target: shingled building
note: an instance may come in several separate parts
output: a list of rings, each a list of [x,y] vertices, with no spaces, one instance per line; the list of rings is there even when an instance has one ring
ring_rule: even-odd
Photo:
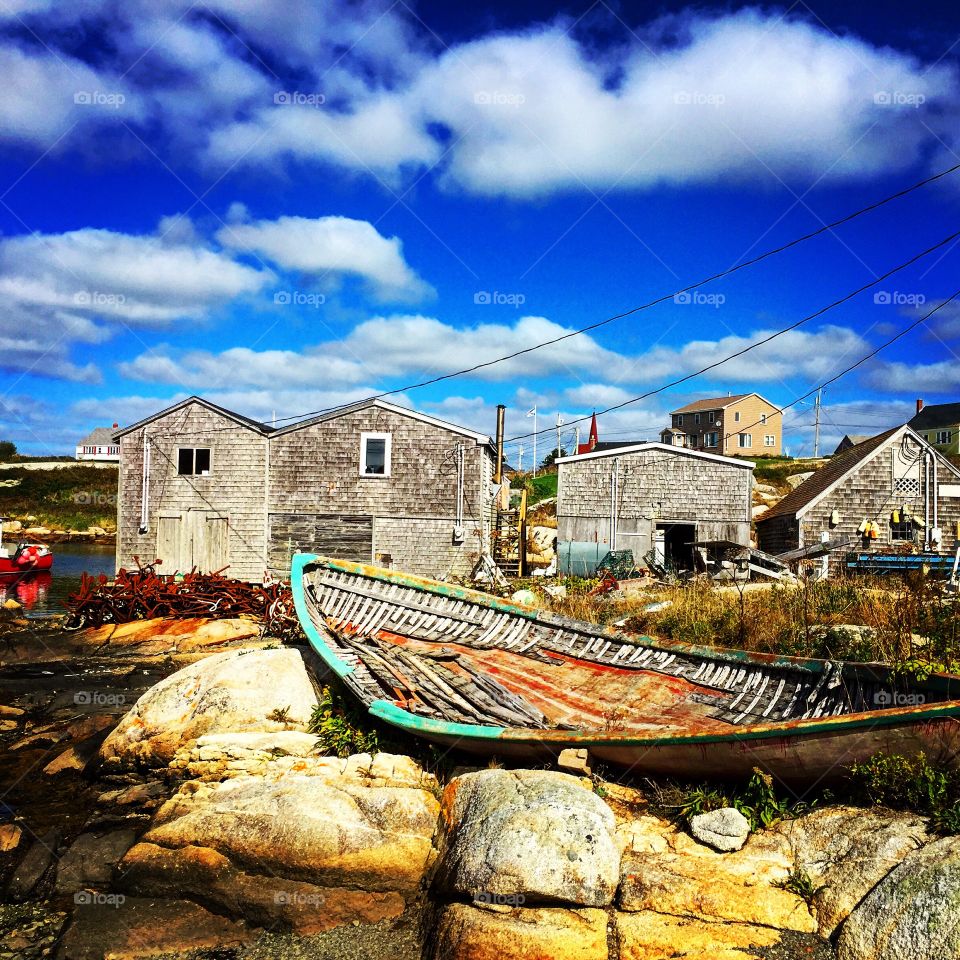
[[[495,450],[488,436],[379,399],[358,403],[278,429],[234,413],[195,396],[117,432],[121,450],[118,508],[117,566],[129,566],[136,554],[143,561],[162,559],[161,572],[229,569],[230,576],[259,581],[266,573],[287,577],[293,551],[313,552],[440,577],[468,574],[488,542]]]

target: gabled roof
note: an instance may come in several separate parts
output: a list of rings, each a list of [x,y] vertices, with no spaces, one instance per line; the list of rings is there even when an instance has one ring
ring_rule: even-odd
[[[776,410],[775,406],[757,393],[748,393],[715,398],[709,398],[695,401],[671,411],[671,415],[701,412],[725,408],[749,397],[754,396]]]
[[[618,446],[605,450],[595,450],[589,453],[558,458],[555,462],[559,465],[566,463],[583,461],[589,459],[621,455],[651,450],[662,451],[670,457],[683,456],[723,463],[728,465],[748,468],[752,470],[755,464],[751,461],[728,457],[654,441],[643,441]]]
[[[907,422],[914,431],[960,424],[960,401],[951,403],[928,405]]]
[[[905,434],[909,434],[916,442],[932,451],[950,470],[960,476],[959,472],[928,443],[906,424],[904,424],[870,438],[835,455],[822,467],[756,520],[760,524],[776,517],[787,515],[801,515],[828,493],[847,476],[881,450]]]
[[[366,400],[344,406],[281,428],[271,426],[236,413],[197,396],[191,396],[136,423],[113,432],[112,437],[118,438],[194,403],[198,404],[262,435],[279,436],[319,423],[374,406],[400,415],[409,417],[475,439],[478,444],[493,444],[489,436],[410,409],[395,405],[381,399]]]
[[[376,399],[359,401],[289,425],[275,430],[273,435],[280,436],[320,423],[336,419],[343,416],[372,407],[376,407],[401,416],[406,416],[473,439],[479,444],[491,444],[493,440],[489,436],[417,411],[390,403],[382,399]]]
[[[86,446],[109,445],[113,444],[113,440],[114,432],[112,428],[106,427],[97,427],[82,440],[79,442],[78,446]]]
[[[152,422],[193,404],[198,404],[210,410],[258,433],[265,435],[272,432],[272,428],[252,419],[236,413],[197,396],[191,396],[131,425],[119,429],[113,432],[113,437],[117,439]]]

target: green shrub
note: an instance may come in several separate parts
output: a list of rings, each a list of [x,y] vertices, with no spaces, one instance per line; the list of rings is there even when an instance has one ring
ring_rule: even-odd
[[[854,764],[851,770],[854,785],[863,799],[872,804],[912,811],[929,816],[934,830],[947,834],[960,833],[960,771],[946,762],[930,759],[922,752],[915,757],[897,755],[877,754],[862,763]]]
[[[319,702],[313,710],[308,725],[308,731],[318,736],[317,748],[318,752],[343,758],[358,753],[376,754],[380,748],[378,731],[372,728],[369,716],[352,702],[345,692],[331,684],[322,688]]]
[[[696,815],[725,807],[734,807],[749,821],[751,831],[765,828],[783,820],[798,816],[809,808],[810,804],[801,801],[793,802],[786,798],[778,797],[771,776],[756,767],[745,785],[727,792],[715,786],[698,785],[686,791],[679,806],[680,817],[688,823]]]

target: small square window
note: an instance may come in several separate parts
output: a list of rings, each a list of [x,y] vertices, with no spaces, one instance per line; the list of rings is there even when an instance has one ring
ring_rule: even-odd
[[[769,447],[775,447],[775,435],[764,435],[764,446]]]
[[[912,520],[901,515],[901,519],[897,522],[891,521],[891,539],[897,541],[914,541],[916,528]]]
[[[734,414],[734,421],[739,423],[741,419],[741,415],[740,411],[735,411]]]
[[[765,414],[761,414],[760,419],[760,423],[762,424],[766,424],[767,420],[767,415]]]
[[[186,448],[180,447],[177,452],[177,469],[178,475],[189,476],[208,476],[211,471],[211,448]]]
[[[387,433],[365,433],[361,433],[360,464],[360,476],[365,477],[386,477],[391,475],[391,435]]]

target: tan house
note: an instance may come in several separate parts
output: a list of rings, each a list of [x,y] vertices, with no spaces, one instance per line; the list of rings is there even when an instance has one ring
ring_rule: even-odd
[[[779,408],[756,393],[750,393],[695,401],[671,412],[671,425],[660,433],[661,441],[666,444],[728,456],[779,456],[782,452],[782,415]]]

